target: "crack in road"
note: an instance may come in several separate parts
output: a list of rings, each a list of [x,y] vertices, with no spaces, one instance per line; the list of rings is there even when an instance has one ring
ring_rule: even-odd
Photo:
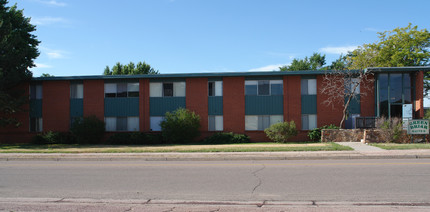
[[[255,191],[260,185],[261,187],[262,181],[262,180],[258,175],[257,177],[257,173],[265,169],[266,167],[263,163],[262,165],[263,167],[253,172],[252,171],[252,175],[258,179],[258,184],[253,188],[252,193],[253,195]]]

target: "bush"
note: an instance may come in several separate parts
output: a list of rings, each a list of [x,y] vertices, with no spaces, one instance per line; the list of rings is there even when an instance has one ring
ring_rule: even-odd
[[[162,138],[160,134],[147,134],[140,132],[135,132],[131,133],[118,133],[113,135],[107,139],[107,144],[114,145],[153,145],[162,144]]]
[[[105,123],[97,118],[96,116],[88,116],[90,117],[86,117],[79,119],[75,120],[74,124],[72,126],[71,131],[76,138],[77,142],[81,144],[96,144],[100,143],[101,139],[102,139],[105,132]]]
[[[71,144],[76,143],[76,138],[69,132],[54,132],[50,131],[45,133],[36,135],[32,140],[32,144],[40,145],[49,144]]]
[[[403,130],[402,121],[400,118],[394,117],[390,119],[386,119],[385,117],[380,117],[376,122],[376,127],[380,129],[381,129],[380,134],[382,138],[386,142],[397,142],[401,136]]]
[[[289,121],[291,122],[284,122],[276,123],[272,125],[264,130],[268,138],[275,142],[281,142],[286,143],[289,138],[297,135],[298,131],[296,130],[296,126],[294,121]]]
[[[205,139],[204,139],[203,143],[210,144],[222,144],[241,143],[249,143],[250,141],[249,137],[247,135],[241,134],[235,134],[232,132],[227,132],[229,133],[223,132],[218,132],[220,133],[216,133],[211,136],[210,136]]]
[[[184,143],[191,142],[201,134],[199,130],[200,126],[200,116],[186,109],[180,108],[171,113],[167,112],[164,119],[161,123],[162,135],[165,140],[172,143]]]
[[[321,141],[321,130],[324,129],[339,129],[339,127],[335,125],[331,124],[332,125],[326,125],[319,128],[314,128],[316,129],[311,130],[308,132],[308,136],[311,140],[316,141]]]

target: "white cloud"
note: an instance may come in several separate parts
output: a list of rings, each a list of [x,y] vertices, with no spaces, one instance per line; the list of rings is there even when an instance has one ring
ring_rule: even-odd
[[[60,59],[67,58],[67,55],[70,54],[66,51],[56,49],[52,49],[41,46],[40,49],[42,53],[43,54],[44,54],[50,59]]]
[[[47,64],[37,63],[35,63],[36,67],[33,68],[52,68],[52,66]]]
[[[64,23],[68,22],[64,19],[60,17],[32,17],[31,19],[31,23],[35,25],[49,25],[59,23]]]
[[[346,46],[330,47],[325,47],[318,50],[321,52],[323,52],[329,54],[346,54],[350,51],[356,50],[355,49],[359,46],[351,45],[350,46]]]
[[[67,6],[67,4],[63,2],[59,2],[55,0],[38,0],[37,2],[47,5],[52,6],[62,7]]]
[[[257,68],[254,68],[247,71],[251,72],[266,71],[275,71],[280,69],[278,68],[286,65],[290,65],[288,64],[272,64],[274,65],[269,65]]]

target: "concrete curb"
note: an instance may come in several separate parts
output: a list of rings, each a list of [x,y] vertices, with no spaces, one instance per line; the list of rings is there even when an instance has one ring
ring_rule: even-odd
[[[0,161],[86,161],[118,161],[131,160],[154,161],[214,161],[237,160],[320,160],[343,159],[415,159],[430,158],[430,150],[389,150],[391,151],[371,152],[345,151],[327,151],[305,152],[242,152],[228,153],[224,152],[216,153],[86,153],[76,154],[72,153],[64,154],[37,154],[29,153],[25,154],[11,153],[0,153]]]

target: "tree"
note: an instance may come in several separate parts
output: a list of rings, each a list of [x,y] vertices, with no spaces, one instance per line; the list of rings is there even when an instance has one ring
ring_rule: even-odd
[[[149,74],[159,74],[159,71],[154,69],[148,64],[144,62],[140,62],[136,65],[132,62],[131,61],[128,65],[124,65],[118,62],[112,67],[112,69],[111,70],[109,66],[106,66],[104,71],[104,75],[128,75]]]
[[[53,77],[55,76],[48,73],[42,73],[40,77]]]
[[[401,28],[396,28],[391,31],[379,32],[379,41],[374,43],[366,44],[361,46],[347,55],[347,59],[350,64],[350,69],[357,69],[361,70],[370,67],[393,67],[416,66],[424,66],[429,65],[430,55],[430,34],[427,29],[418,30],[418,26],[413,26],[410,22],[407,27]],[[424,88],[426,95],[430,90],[430,73],[425,73],[425,81]]]
[[[334,69],[326,72],[323,78],[322,85],[320,92],[328,97],[322,102],[327,106],[343,105],[342,114],[342,118],[338,127],[342,128],[343,122],[347,119],[348,115],[348,111],[351,101],[355,100],[358,101],[363,96],[367,96],[368,91],[371,91],[374,80],[372,76],[374,74],[364,71],[366,70],[349,70],[345,69],[341,70]]]
[[[8,1],[6,0],[0,0],[0,115],[0,126],[12,125],[19,126],[20,124],[14,116],[17,112],[22,111],[22,106],[28,101],[28,96],[24,95],[24,90],[17,88],[22,82],[29,81],[32,77],[32,73],[29,69],[35,66],[34,61],[39,55],[37,47],[40,42],[36,38],[36,36],[32,34],[36,29],[34,25],[30,24],[30,18],[24,17],[23,10],[18,10],[16,4],[11,7],[7,7]]]
[[[279,67],[281,72],[282,71],[290,71],[309,70],[317,70],[321,68],[325,65],[326,61],[325,60],[325,55],[321,55],[320,53],[313,53],[313,54],[310,58],[306,57],[303,59],[293,59],[293,60],[291,64],[292,65]]]

